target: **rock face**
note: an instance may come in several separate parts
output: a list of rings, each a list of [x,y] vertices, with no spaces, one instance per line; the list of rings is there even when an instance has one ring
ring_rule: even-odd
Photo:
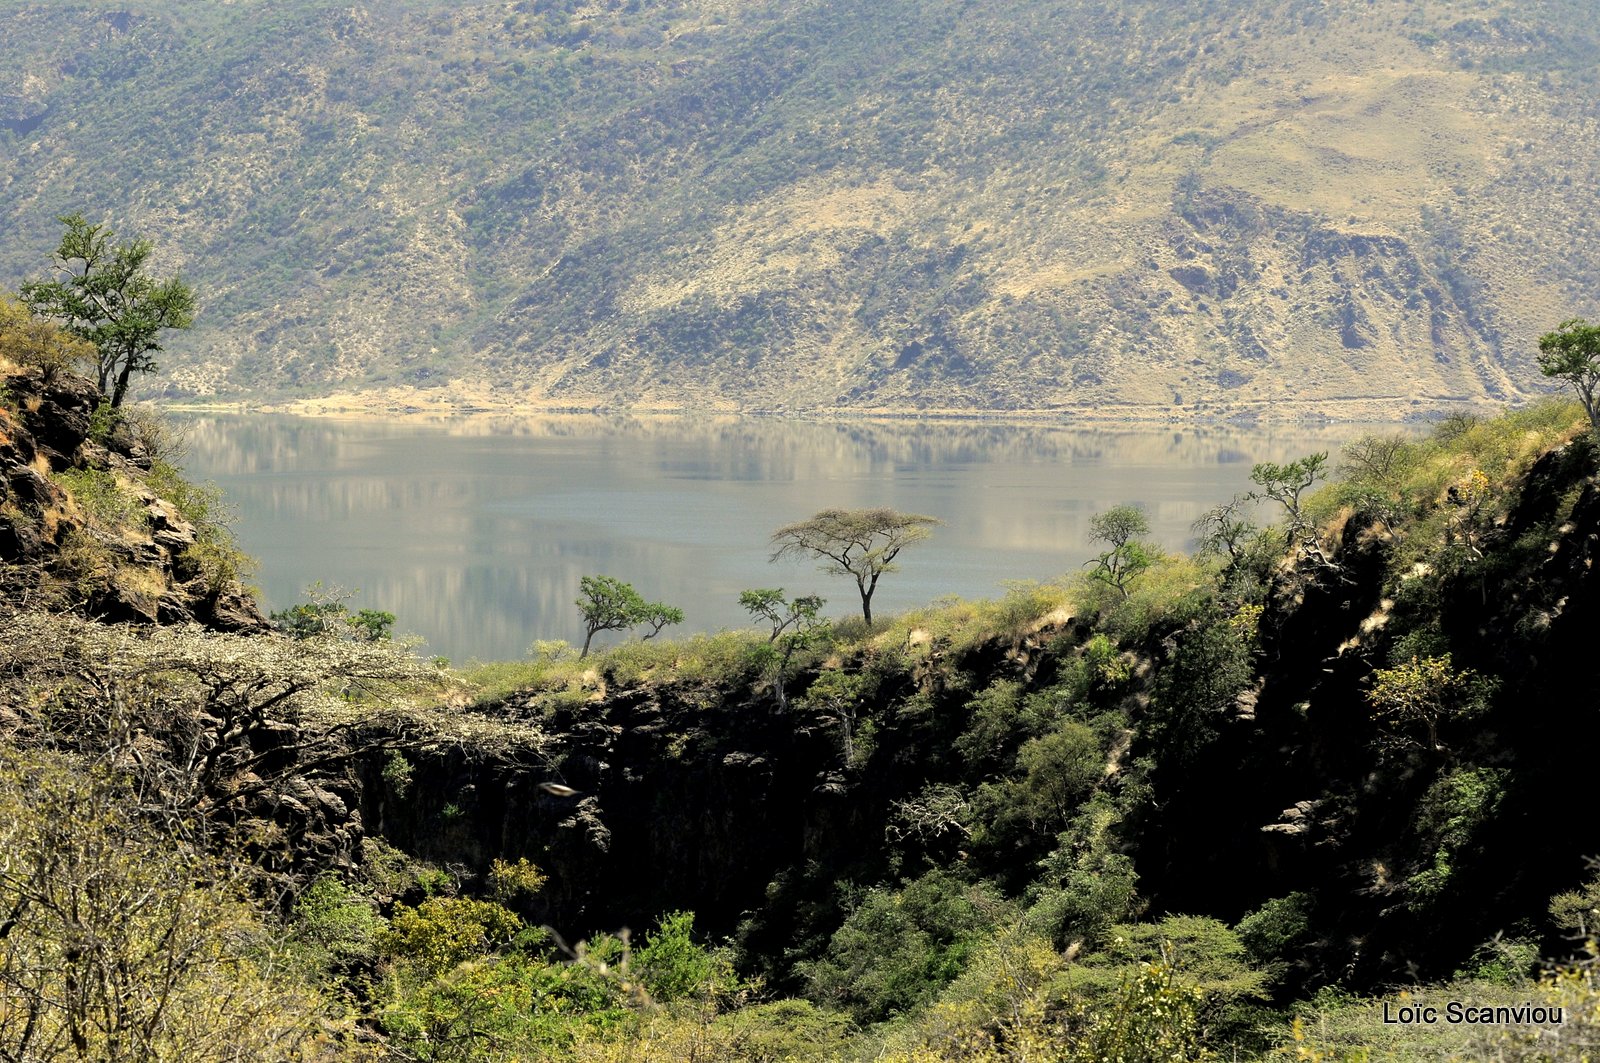
[[[202,536],[173,500],[164,499],[144,483],[156,460],[126,421],[97,431],[97,413],[102,397],[93,382],[68,374],[45,376],[33,371],[0,378],[0,457],[0,585],[12,605],[25,601],[74,610],[111,622],[158,623],[197,623],[215,630],[245,632],[265,629],[267,623],[258,606],[235,580],[208,580],[195,550]],[[117,521],[97,520],[65,484],[75,474],[80,482],[95,482],[117,497],[120,511]]]

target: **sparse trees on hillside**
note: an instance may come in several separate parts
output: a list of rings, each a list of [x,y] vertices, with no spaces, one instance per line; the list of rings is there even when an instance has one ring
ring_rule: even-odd
[[[931,529],[943,523],[932,516],[902,513],[886,508],[859,510],[825,509],[807,520],[787,525],[775,531],[770,541],[777,547],[771,556],[772,561],[791,556],[805,556],[821,560],[824,572],[853,577],[860,595],[863,617],[868,626],[872,624],[871,601],[882,574],[896,570],[895,560],[905,547],[930,537]]]
[[[1539,340],[1538,364],[1544,375],[1566,381],[1573,388],[1582,404],[1596,434],[1600,436],[1600,409],[1597,405],[1597,393],[1600,389],[1600,324],[1592,325],[1580,317],[1561,322],[1556,331],[1543,334]]]
[[[151,355],[162,350],[158,339],[163,331],[189,328],[197,310],[193,290],[178,275],[161,280],[150,276],[147,265],[154,246],[146,241],[112,243],[113,231],[104,224],[90,224],[80,212],[58,218],[67,227],[53,258],[58,279],[29,281],[21,286],[21,298],[34,313],[58,320],[68,332],[95,347],[99,386],[116,409],[124,403],[132,372],[151,372],[157,367]]]

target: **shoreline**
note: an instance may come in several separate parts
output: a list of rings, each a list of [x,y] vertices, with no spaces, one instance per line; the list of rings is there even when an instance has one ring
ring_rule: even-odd
[[[1024,426],[1234,427],[1420,423],[1455,413],[1496,413],[1523,403],[1491,404],[1453,396],[1422,397],[1382,396],[1300,401],[1262,400],[1232,405],[1089,404],[1033,409],[1001,409],[886,407],[758,407],[719,403],[700,406],[677,404],[622,404],[491,398],[441,389],[435,395],[421,390],[386,389],[289,400],[169,400],[156,403],[173,412],[244,414],[248,413],[348,420],[418,421],[573,416],[697,419],[726,417],[807,421],[872,421],[1005,424]]]

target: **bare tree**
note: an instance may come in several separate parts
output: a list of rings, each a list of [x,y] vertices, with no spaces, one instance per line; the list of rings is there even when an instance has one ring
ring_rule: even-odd
[[[289,778],[327,769],[377,747],[399,745],[443,722],[444,714],[411,703],[433,701],[445,680],[436,669],[390,642],[356,642],[334,637],[239,636],[188,628],[137,629],[42,613],[22,613],[0,620],[0,705],[11,707],[10,730],[19,740],[71,750],[126,775],[147,814],[162,814],[171,823],[210,817],[284,784]]]

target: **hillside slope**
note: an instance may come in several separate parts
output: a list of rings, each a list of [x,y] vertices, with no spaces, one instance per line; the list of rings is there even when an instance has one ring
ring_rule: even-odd
[[[1587,6],[1577,0],[1329,3],[1004,0],[584,3],[178,3],[33,3],[0,10],[0,170],[1,284],[43,272],[59,212],[84,207],[157,244],[200,288],[205,315],[169,356],[169,394],[293,395],[374,388],[428,388],[463,401],[781,408],[1284,409],[1396,414],[1453,400],[1515,399],[1534,387],[1533,338],[1567,315],[1597,312],[1593,191],[1600,174],[1600,83],[1589,59],[1600,46]]]

